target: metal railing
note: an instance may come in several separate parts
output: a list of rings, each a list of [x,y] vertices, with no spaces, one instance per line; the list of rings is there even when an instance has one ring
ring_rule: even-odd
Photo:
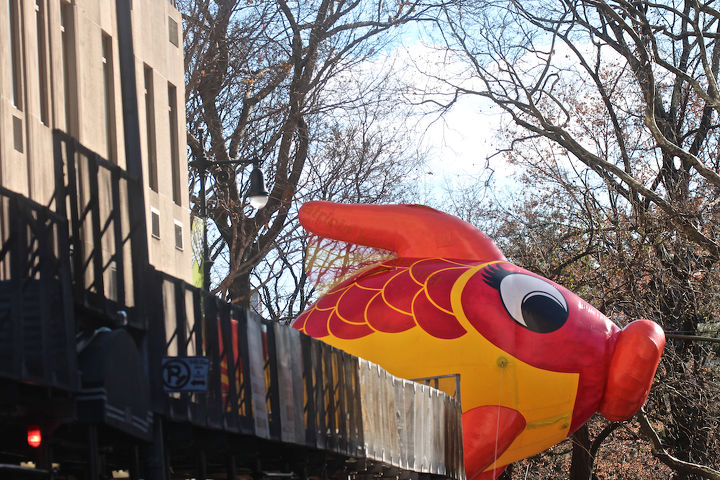
[[[423,384],[444,392],[454,399],[459,403],[461,403],[461,378],[460,374],[450,374],[444,375],[411,379],[415,382]]]
[[[253,435],[265,439],[296,444],[412,471],[460,479],[464,478],[462,454],[461,411],[459,403],[448,395],[430,387],[392,376],[379,366],[353,356],[290,328],[274,323],[265,323],[255,314],[237,306],[227,304],[177,279],[158,273],[159,281],[152,296],[163,300],[152,304],[165,307],[150,315],[162,320],[151,326],[153,357],[151,379],[155,409],[172,420],[212,428]],[[163,389],[159,366],[163,356],[203,356],[210,359],[209,385],[207,394],[189,393],[168,394]]]
[[[75,328],[71,293],[66,220],[43,206],[7,189],[0,187],[0,376],[11,379],[70,390],[77,389],[77,365],[74,344]]]
[[[225,302],[183,282],[161,273],[157,273],[158,280],[152,296],[163,300],[152,304],[164,307],[150,315],[163,320],[151,326],[153,365],[151,378],[155,408],[173,420],[190,422],[196,425],[253,435],[266,439],[294,443],[351,455],[362,455],[363,444],[356,359],[345,353],[281,325],[263,322],[256,314]],[[169,394],[163,390],[159,365],[165,356],[201,356],[210,359],[208,394],[187,393]]]
[[[128,207],[128,195],[131,180],[123,169],[101,157],[61,131],[54,130],[54,139],[56,191],[58,197],[56,204],[58,214],[68,219],[74,301],[97,316],[102,315],[109,324],[127,321],[133,326],[143,327],[143,320],[134,309],[139,290],[132,280],[138,276],[132,269],[145,268],[133,260],[130,239],[136,226],[132,223]],[[119,317],[118,312],[123,312],[123,318]]]

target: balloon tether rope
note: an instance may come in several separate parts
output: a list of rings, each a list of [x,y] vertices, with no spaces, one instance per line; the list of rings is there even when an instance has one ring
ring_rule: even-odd
[[[499,435],[500,415],[500,411],[502,396],[502,391],[504,370],[507,364],[505,359],[501,359],[498,363],[499,368],[500,366],[499,391],[497,407],[496,435],[495,440],[494,456],[493,465],[493,477],[494,479],[497,468],[498,450]]]

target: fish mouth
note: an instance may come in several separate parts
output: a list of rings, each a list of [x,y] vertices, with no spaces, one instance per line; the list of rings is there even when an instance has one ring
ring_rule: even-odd
[[[662,329],[654,322],[642,319],[633,322],[628,325],[619,333],[609,367],[605,391],[599,410],[602,415],[611,421],[621,421],[632,417],[646,401],[665,345],[665,335]]]

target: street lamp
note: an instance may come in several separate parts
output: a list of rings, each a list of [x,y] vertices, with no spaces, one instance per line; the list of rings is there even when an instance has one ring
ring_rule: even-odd
[[[250,186],[248,191],[248,195],[251,206],[257,209],[261,209],[267,205],[269,195],[266,189],[263,174],[256,160],[253,164],[253,168],[250,174]]]
[[[211,265],[207,235],[207,222],[208,216],[207,212],[206,189],[205,183],[208,169],[213,166],[238,165],[247,165],[252,164],[253,168],[250,174],[250,185],[247,194],[251,206],[256,209],[261,209],[267,204],[269,195],[266,189],[263,174],[259,166],[259,161],[256,157],[251,160],[240,160],[234,159],[223,161],[211,161],[207,159],[205,148],[204,129],[198,129],[200,147],[200,153],[199,158],[189,162],[189,166],[197,169],[200,177],[200,190],[201,212],[203,219],[203,251],[202,255],[203,269],[203,283],[205,288],[209,290],[210,282],[210,269]]]

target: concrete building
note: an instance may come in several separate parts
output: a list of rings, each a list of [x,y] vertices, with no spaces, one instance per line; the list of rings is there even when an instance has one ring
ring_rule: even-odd
[[[71,135],[81,144],[125,170],[126,165],[118,38],[115,1],[103,0],[3,0],[0,12],[0,63],[3,67],[0,79],[0,185],[52,208],[54,199],[53,130],[58,129]],[[172,0],[132,0],[133,41],[146,213],[150,261],[159,271],[190,281],[191,257],[185,121],[185,104],[181,17]]]

